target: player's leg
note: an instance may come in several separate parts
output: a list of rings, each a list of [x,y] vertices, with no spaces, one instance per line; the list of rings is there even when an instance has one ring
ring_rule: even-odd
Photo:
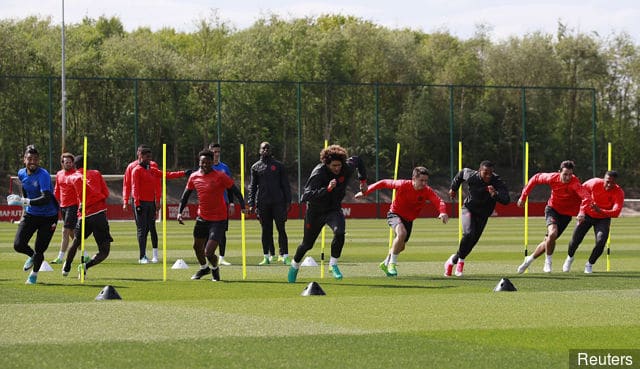
[[[611,220],[610,218],[605,218],[603,219],[599,219],[595,221],[594,225],[595,241],[595,245],[587,263],[585,266],[585,273],[591,273],[591,268],[602,254],[604,250],[607,240],[609,236]]]
[[[563,272],[569,272],[576,252],[579,246],[583,240],[586,234],[593,224],[591,217],[585,216],[585,219],[581,222],[577,224],[573,231],[571,239],[568,245],[567,257],[563,265]]]
[[[282,258],[285,265],[291,264],[290,263],[288,248],[288,236],[286,232],[285,225],[287,218],[287,207],[285,203],[279,203],[274,205],[274,213],[273,211],[275,225],[278,235],[279,254]]]
[[[345,218],[341,209],[330,212],[327,218],[327,225],[333,230],[333,239],[331,245],[331,255],[329,263],[329,267],[335,279],[341,280],[343,276],[338,266],[338,261],[341,256],[345,241],[346,227]]]
[[[275,255],[275,248],[273,240],[273,210],[271,205],[258,205],[257,212],[261,227],[261,239],[263,254],[263,259],[258,265],[265,265],[269,264],[271,260],[270,257]]]

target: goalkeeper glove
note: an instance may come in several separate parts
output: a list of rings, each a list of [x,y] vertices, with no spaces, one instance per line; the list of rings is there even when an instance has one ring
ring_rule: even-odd
[[[30,203],[30,199],[26,198],[23,198],[18,195],[14,194],[12,194],[7,196],[7,201],[8,205],[17,206],[28,206]]]

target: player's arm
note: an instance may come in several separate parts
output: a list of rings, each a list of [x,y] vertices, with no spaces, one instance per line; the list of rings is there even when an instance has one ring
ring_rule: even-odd
[[[494,184],[493,184],[495,192],[495,196],[494,197],[496,201],[504,205],[508,205],[510,202],[510,197],[507,186],[506,185],[498,176],[494,182]]]
[[[56,181],[54,191],[54,196],[58,202],[60,202],[61,196],[60,181],[57,175],[56,176]]]
[[[246,207],[246,205],[244,199],[240,190],[235,183],[231,186],[231,187],[227,189],[230,203],[234,202],[232,201],[233,197],[237,198],[243,212],[245,211]]]
[[[258,185],[257,184],[257,180],[258,174],[256,169],[252,166],[251,169],[250,181],[248,190],[249,190],[247,202],[249,207],[249,211],[252,212],[255,210],[256,202],[255,203],[256,198],[256,194]]]
[[[465,171],[469,168],[465,168],[465,169],[458,172],[453,178],[448,193],[451,198],[455,198],[457,192],[464,181],[466,180],[464,175]]]
[[[590,191],[584,186],[580,182],[577,178],[570,184],[571,188],[581,199],[580,211],[578,215],[579,220],[584,219],[584,214],[583,210],[595,203],[592,199]]]
[[[397,188],[396,181],[389,179],[385,179],[376,182],[370,185],[363,191],[358,192],[355,196],[356,200],[367,196],[373,192],[377,190],[386,189],[393,189]]]
[[[123,178],[123,188],[122,192],[123,202],[123,210],[126,210],[130,198],[131,190],[131,167],[127,165]]]
[[[600,207],[596,208],[600,211],[597,212],[609,218],[617,218],[620,214],[622,210],[624,202],[624,191],[620,190],[613,194],[614,199],[613,200],[613,204],[611,208],[607,209]],[[609,195],[603,194],[604,197]],[[594,206],[597,204],[593,204]]]
[[[366,167],[364,161],[358,156],[353,156],[347,159],[347,164],[355,168],[357,172],[357,177],[359,181],[359,187],[360,191],[367,191],[367,178]]]
[[[427,197],[429,201],[436,207],[439,213],[438,217],[445,225],[448,221],[448,214],[446,210],[446,204],[442,198],[430,187],[427,187]]]
[[[280,174],[279,179],[280,177],[280,186],[284,195],[287,206],[289,208],[292,201],[292,197],[290,185],[286,170],[283,164],[281,166]]]
[[[544,173],[538,173],[531,177],[523,189],[521,194],[517,202],[517,206],[519,207],[523,207],[525,202],[527,198],[530,193],[537,185],[542,183],[541,178],[543,174]]]
[[[40,196],[36,198],[30,199],[25,196],[22,200],[24,205],[38,206],[45,205],[49,203],[53,198],[53,194],[48,190],[41,192]]]
[[[181,197],[177,216],[177,219],[180,224],[184,224],[182,218],[182,213],[187,204],[193,190],[189,189],[185,189]]]
[[[311,201],[312,200],[321,198],[327,195],[329,191],[327,188],[327,179],[322,173],[323,168],[318,166],[312,173],[304,187],[304,191],[301,197],[301,202]]]

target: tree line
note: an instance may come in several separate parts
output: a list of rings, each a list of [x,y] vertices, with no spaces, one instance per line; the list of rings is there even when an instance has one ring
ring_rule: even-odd
[[[117,17],[88,18],[66,27],[67,123],[66,151],[80,152],[84,135],[88,137],[93,166],[108,174],[121,173],[134,156],[136,143],[151,144],[158,160],[162,142],[167,145],[167,166],[172,169],[193,166],[197,152],[210,142],[221,141],[224,161],[234,168],[239,168],[238,145],[245,144],[247,167],[255,160],[260,141],[271,141],[276,156],[286,164],[289,172],[302,183],[317,160],[324,141],[341,144],[370,163],[370,179],[393,176],[396,143],[401,143],[399,176],[408,177],[416,164],[431,168],[433,180],[445,186],[457,164],[457,141],[464,143],[463,165],[473,167],[485,158],[495,161],[499,171],[511,181],[516,192],[523,182],[524,139],[530,144],[530,172],[555,170],[562,159],[576,160],[579,174],[584,180],[606,169],[608,141],[613,145],[613,166],[622,173],[620,181],[627,189],[638,187],[639,92],[640,51],[628,33],[604,35],[578,32],[559,22],[556,34],[537,32],[492,42],[490,26],[478,26],[473,37],[462,40],[445,31],[429,33],[408,29],[389,29],[356,17],[333,15],[285,20],[277,16],[264,16],[247,29],[235,29],[214,14],[196,21],[195,31],[186,33],[167,28],[153,32],[146,27],[127,32]],[[31,17],[17,20],[0,20],[0,173],[5,178],[18,170],[25,145],[34,143],[51,154],[42,165],[57,170],[61,138],[60,111],[61,28],[48,18]]]

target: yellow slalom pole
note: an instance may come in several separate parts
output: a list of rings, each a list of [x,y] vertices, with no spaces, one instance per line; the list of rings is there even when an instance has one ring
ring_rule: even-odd
[[[325,255],[324,257],[325,251],[325,227],[323,226],[321,233],[321,248],[320,269],[320,278],[323,279],[324,277],[324,261]],[[328,146],[328,140],[324,139],[324,148],[326,149]]]
[[[527,196],[524,208],[524,256],[527,257],[528,255],[528,204],[529,200]],[[529,160],[529,143],[525,141],[525,164],[524,183],[525,187],[528,182]]]
[[[81,263],[80,278],[81,283],[84,283],[85,278],[84,267],[85,238],[86,218],[86,201],[87,169],[87,136],[84,136],[83,151],[83,168],[82,187],[81,220],[82,220],[81,227],[81,255],[80,259]]]
[[[610,231],[608,237],[607,241],[607,245],[606,266],[606,271],[609,272],[610,270],[610,241],[611,233]],[[607,170],[610,171],[612,167],[612,145],[610,141],[608,144],[608,161]]]
[[[166,222],[166,195],[167,197],[166,188],[166,170],[167,166],[166,149],[166,144],[163,144],[162,153],[162,161],[163,165],[162,178],[162,201],[161,206],[162,228],[162,234],[163,256],[162,255],[163,263],[163,281],[167,281],[167,253]]]
[[[399,164],[400,150],[400,143],[397,143],[396,154],[394,171],[394,175],[393,179],[397,181]],[[393,230],[390,226],[389,231],[389,249],[391,249],[392,248]],[[396,194],[396,190],[394,189],[393,188],[392,195],[392,203],[395,198]]]
[[[458,190],[458,225],[459,237],[458,241],[462,240],[462,216],[461,212],[463,199],[462,192],[462,185]],[[460,140],[458,143],[458,170],[461,171],[462,169],[462,143]]]
[[[242,260],[242,270],[243,280],[247,278],[246,255],[246,244],[245,221],[245,214],[242,210],[240,214],[241,220],[241,238]],[[240,188],[243,200],[245,196],[245,188],[244,184],[245,182],[244,175],[245,177],[244,168],[244,146],[242,143],[240,146]]]
[[[528,255],[528,216],[529,210],[528,206],[529,202],[528,196],[525,201],[524,210],[524,257],[526,258]],[[528,140],[525,144],[525,164],[524,183],[526,187],[526,183],[527,184],[529,176],[528,174],[529,170],[529,145]],[[528,269],[524,271],[528,274]]]

